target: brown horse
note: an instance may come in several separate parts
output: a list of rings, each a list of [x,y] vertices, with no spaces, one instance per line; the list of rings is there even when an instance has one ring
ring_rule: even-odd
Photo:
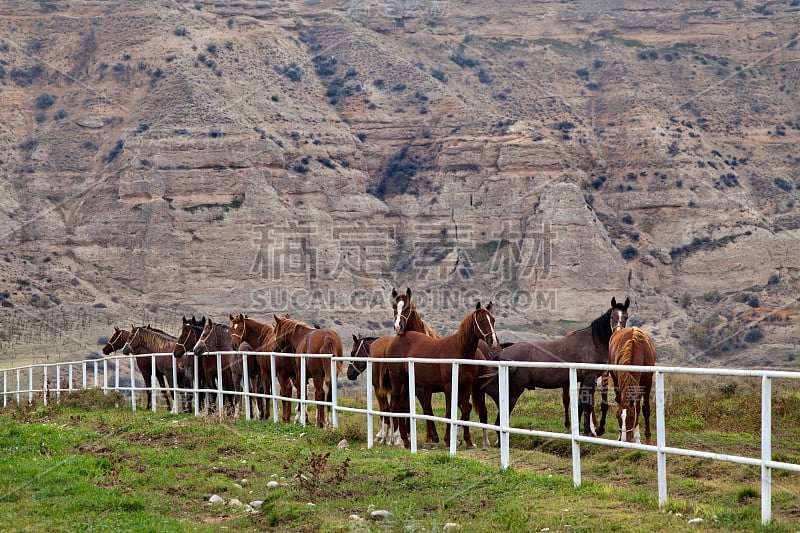
[[[387,345],[394,338],[390,336],[376,337],[358,337],[353,335],[354,344],[351,350],[351,360],[348,365],[347,376],[349,380],[356,380],[360,374],[366,370],[367,365],[365,361],[358,361],[354,359],[368,357],[384,357]],[[373,391],[381,412],[391,412],[389,400],[391,385],[387,371],[384,371],[384,366],[378,362],[373,362],[372,376],[373,380]],[[400,444],[399,430],[392,421],[396,420],[385,415],[382,419],[382,426],[374,438],[375,442],[391,445]]]
[[[615,393],[615,401],[619,406],[620,398],[616,373],[612,371],[604,371],[599,381],[600,385],[601,401],[601,418],[597,431],[597,435],[603,435],[605,431],[605,425],[607,414],[609,407],[608,399],[609,381],[613,382],[613,386]],[[622,328],[626,327],[628,316],[628,309],[631,301],[626,297],[624,304],[618,304],[615,297],[611,298],[611,308],[610,323],[612,334]],[[609,356],[608,364],[615,364],[610,351]]]
[[[232,351],[232,340],[229,326],[213,322],[212,319],[208,319],[198,340],[195,344],[193,350],[194,355],[200,356],[207,352]],[[241,354],[227,354],[220,356],[222,371],[222,390],[227,391],[241,392],[243,375]],[[206,382],[211,389],[214,385],[219,386],[217,382],[218,370],[216,356],[203,357],[203,366]],[[237,395],[224,394],[224,402],[233,410],[235,415],[240,404],[241,397]]]
[[[392,292],[395,329],[397,335],[401,335],[406,331],[416,331],[436,339],[442,337],[421,318],[412,299],[411,289],[407,286],[407,291],[399,294],[394,288]],[[479,422],[486,424],[488,417],[484,392],[481,381],[474,379],[471,396],[473,409],[478,413]],[[432,403],[432,393],[443,393],[444,389],[431,390],[427,389],[417,389],[418,398],[423,408],[423,414],[433,416]],[[488,360],[495,356],[486,342],[480,339],[474,359],[481,360]],[[427,436],[425,442],[438,443],[439,439],[435,424],[427,419],[426,424]],[[487,429],[482,430],[482,443],[485,448],[490,446]],[[485,367],[473,367],[478,373]]]
[[[296,353],[313,354],[331,354],[335,357],[342,357],[342,344],[339,335],[333,330],[324,328],[318,329],[287,316],[283,318],[273,315],[276,322],[275,331],[276,344],[280,351],[291,351]],[[331,358],[305,358],[307,377],[313,380],[316,401],[332,402],[332,380],[337,378],[341,373],[341,361],[336,362],[336,376],[331,375]],[[325,426],[326,418],[323,405],[317,405],[317,416],[316,425],[321,428]],[[296,385],[300,380],[303,358],[294,358],[294,371]],[[307,383],[303,383],[298,385],[298,398],[300,395],[300,387],[306,387]],[[286,408],[284,404],[284,417]]]
[[[616,417],[619,424],[619,441],[640,443],[639,424],[639,414],[640,408],[645,420],[645,436],[647,444],[652,444],[650,424],[650,394],[653,376],[651,372],[616,371],[620,399]],[[654,366],[656,359],[656,351],[649,336],[643,331],[635,327],[618,329],[612,336],[609,343],[609,362],[617,365]]]
[[[494,327],[495,318],[491,315],[491,303],[484,309],[478,301],[475,309],[464,318],[455,334],[440,339],[436,339],[417,332],[407,331],[390,342],[386,352],[387,358],[404,358],[408,357],[434,359],[474,359],[479,340],[483,340],[492,347],[498,345]],[[450,418],[452,386],[452,366],[448,364],[415,364],[415,386],[427,391],[443,389],[446,397],[446,417]],[[393,413],[410,413],[408,394],[408,363],[387,363],[391,385],[391,408]],[[461,411],[461,421],[469,420],[471,406],[469,401],[477,370],[475,365],[462,365],[459,370],[458,383],[458,404]],[[410,447],[410,442],[408,437],[409,419],[403,417],[400,421],[400,433],[405,447]],[[464,441],[467,447],[473,447],[470,436],[469,427],[464,426]],[[445,443],[450,444],[450,428],[448,424],[445,434]],[[429,434],[425,445],[432,445]]]
[[[608,360],[608,345],[611,335],[610,319],[612,312],[611,307],[587,327],[570,333],[560,338],[535,343],[519,342],[503,350],[499,358],[506,361],[549,362],[557,363],[564,362],[605,364]],[[526,389],[531,390],[537,388],[552,389],[561,388],[564,408],[564,423],[566,428],[570,429],[569,396],[569,370],[562,368],[536,368],[512,367],[509,371],[508,409],[510,414],[519,398]],[[601,374],[600,370],[580,370],[577,372],[580,385],[578,416],[579,422],[584,419],[584,435],[597,435],[594,426],[593,404],[596,381]],[[499,405],[499,382],[496,371],[484,388],[487,394]],[[615,307],[621,305],[612,300]],[[500,424],[498,416],[495,424]]]
[[[205,316],[198,321],[193,315],[190,321],[184,316],[182,319],[182,328],[174,347],[173,352],[174,357],[182,360],[184,369],[184,388],[193,388],[194,384],[194,376],[197,375],[198,381],[198,388],[203,389],[207,388],[203,366],[203,362],[202,358],[198,358],[198,367],[195,371],[194,364],[195,359],[191,350],[195,345],[201,334],[206,321]],[[191,410],[191,401],[192,395],[187,394],[185,399],[184,410],[187,412]],[[205,393],[198,392],[198,403],[202,405],[205,398]]]
[[[114,332],[107,343],[103,346],[102,350],[103,354],[107,356],[116,351],[122,349],[130,334],[130,330],[125,330],[114,326]]]
[[[274,328],[269,324],[259,322],[240,313],[235,316],[229,314],[232,345],[234,349],[238,349],[244,343],[252,347],[255,352],[270,352],[275,350],[275,341]],[[269,356],[248,355],[247,360],[251,391],[268,395],[272,393],[271,365]],[[265,398],[257,397],[255,403],[262,418],[267,419],[270,415],[270,401]],[[276,361],[276,374],[278,365]]]
[[[132,326],[130,334],[122,349],[124,355],[133,354],[137,355],[159,353],[169,353],[173,349],[176,338],[160,330],[145,326],[138,327]],[[136,357],[137,366],[142,375],[146,387],[147,409],[152,407],[151,379],[153,372],[152,360],[155,359],[155,376],[162,390],[162,394],[166,400],[168,410],[172,410],[171,397],[166,389],[174,385],[172,381],[173,373],[173,357],[163,355],[152,358],[148,356]],[[178,383],[184,383],[184,372],[182,364],[176,364],[176,372]]]

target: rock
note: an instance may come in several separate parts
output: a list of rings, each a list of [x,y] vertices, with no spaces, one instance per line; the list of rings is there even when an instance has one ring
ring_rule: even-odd
[[[337,444],[338,449],[346,450],[349,449],[349,444],[347,440],[348,439],[343,439]]]
[[[462,527],[459,524],[451,522],[447,522],[443,527],[443,531],[453,531],[458,530]]]
[[[243,488],[241,484],[237,483],[233,483],[233,486],[238,489],[242,489]]]
[[[212,504],[224,504],[225,500],[221,497],[219,495],[213,494],[209,499],[209,503]]]
[[[232,507],[242,507],[243,505],[243,503],[239,500],[235,498],[234,498],[229,501],[228,505]]]
[[[349,516],[349,520],[356,522],[363,522],[365,521],[363,518],[356,514],[353,514]]]
[[[703,520],[703,519],[698,517],[690,520],[687,522],[689,525],[698,524],[704,521]]]
[[[84,128],[91,129],[98,129],[104,127],[104,122],[101,117],[91,116],[87,116],[76,119],[75,123]]]
[[[249,503],[250,507],[254,508],[252,509],[257,509],[264,505],[264,501],[262,500],[254,500]]]
[[[279,484],[278,482],[273,480],[273,481],[268,482],[267,485],[268,488],[276,488],[280,485]]]
[[[370,513],[371,517],[374,519],[378,519],[382,520],[390,518],[394,514],[387,510],[375,510]]]

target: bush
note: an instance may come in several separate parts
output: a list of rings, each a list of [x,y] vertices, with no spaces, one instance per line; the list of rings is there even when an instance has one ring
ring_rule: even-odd
[[[628,224],[633,224],[634,222],[633,218],[631,215],[627,214],[622,217],[622,222]]]
[[[68,112],[62,108],[55,112],[54,117],[55,120],[61,120],[67,117],[68,116]]]
[[[460,54],[454,54],[450,56],[450,60],[454,62],[461,67],[464,68],[464,67],[473,68],[479,65],[478,61],[472,58],[467,57]]]
[[[431,71],[431,75],[436,79],[444,83],[446,83],[448,78],[447,78],[446,74],[442,71],[437,69],[432,69]]]
[[[38,140],[37,140],[33,138],[29,138],[19,144],[19,148],[25,151],[31,151],[35,149],[38,144]]]
[[[124,145],[125,140],[121,139],[117,141],[114,147],[110,150],[108,154],[102,158],[102,162],[111,162],[118,157],[118,155],[122,152]]]
[[[378,78],[372,81],[373,85],[373,86],[379,89],[383,88],[385,86],[385,82],[382,78]]]
[[[178,27],[173,30],[173,34],[177,36],[182,37],[187,35],[187,29],[184,27]]]
[[[486,84],[490,84],[492,83],[492,79],[488,73],[483,69],[481,68],[478,72],[478,78],[481,83]]]
[[[47,113],[41,112],[37,112],[35,115],[35,119],[37,123],[41,123],[46,121],[48,117]]]
[[[21,69],[15,68],[10,71],[10,79],[20,87],[26,87],[32,84],[42,73],[42,68],[38,63],[26,69]]]
[[[36,97],[35,102],[36,108],[41,110],[45,110],[50,108],[54,104],[56,99],[54,96],[47,93],[43,93]]]
[[[367,138],[367,134],[363,132],[359,132],[356,136],[362,143],[365,142]]]
[[[288,79],[293,82],[297,82],[301,81],[302,77],[302,70],[297,63],[293,62],[290,65],[281,67],[277,65],[274,68],[277,73],[284,75]]]
[[[634,247],[632,245],[628,245],[621,253],[623,259],[627,260],[631,260],[638,256],[638,250]]]
[[[781,189],[787,192],[791,191],[793,188],[792,184],[783,178],[779,177],[774,179],[774,183]]]
[[[764,336],[762,331],[758,327],[753,329],[749,330],[745,333],[744,339],[746,342],[753,343],[757,342],[763,339]]]

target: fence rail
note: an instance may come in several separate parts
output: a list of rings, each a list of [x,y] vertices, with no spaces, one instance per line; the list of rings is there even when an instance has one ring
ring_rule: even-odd
[[[218,372],[222,372],[221,355],[236,353],[270,358],[271,394],[250,392],[248,379],[242,379],[242,391],[223,391],[220,374],[217,389],[199,388],[197,372],[191,387],[159,387],[155,377],[155,358],[173,354],[157,354],[118,356],[75,362],[38,364],[1,370],[3,377],[3,407],[7,407],[10,401],[32,403],[38,395],[46,405],[54,393],[56,402],[61,401],[61,394],[89,388],[101,388],[106,393],[113,389],[130,395],[131,409],[137,409],[137,394],[150,392],[152,399],[152,411],[156,410],[158,392],[172,393],[173,413],[179,413],[179,394],[192,394],[195,415],[200,415],[199,394],[205,393],[217,394],[217,406],[221,413],[223,406],[223,393],[242,397],[246,419],[250,419],[252,415],[248,398],[263,398],[272,403],[273,422],[278,422],[278,400],[299,404],[299,423],[306,425],[306,407],[310,405],[330,407],[332,426],[338,426],[338,412],[366,414],[368,448],[373,446],[373,419],[376,415],[409,418],[411,454],[417,452],[416,420],[425,420],[450,424],[451,435],[455,435],[459,425],[499,432],[500,465],[504,470],[510,466],[509,435],[516,434],[572,441],[573,484],[578,487],[581,483],[580,443],[585,443],[651,452],[657,455],[658,503],[660,507],[667,503],[666,459],[668,455],[687,456],[761,467],[761,519],[764,524],[771,522],[772,470],[800,471],[800,464],[772,460],[772,380],[777,379],[800,379],[800,372],[712,368],[695,368],[656,366],[644,370],[654,373],[655,383],[656,445],[633,443],[580,435],[578,416],[578,370],[592,370],[643,371],[641,366],[630,366],[576,363],[546,363],[449,359],[393,358],[358,358],[366,363],[366,407],[361,408],[338,405],[338,385],[334,379],[330,402],[311,400],[306,397],[306,387],[300,387],[299,398],[288,398],[278,394],[275,357],[330,358],[332,375],[336,376],[336,362],[350,362],[350,358],[316,354],[289,354],[269,352],[213,352],[202,357],[216,356]],[[666,446],[665,399],[664,377],[668,374],[746,377],[761,379],[761,452],[758,458]],[[511,367],[550,368],[569,369],[571,433],[562,433],[514,427],[510,425],[508,399],[509,371]],[[459,368],[462,364],[497,368],[499,389],[499,425],[459,420],[457,405]],[[448,364],[452,366],[452,397],[450,419],[416,413],[415,364]],[[384,413],[373,408],[372,366],[375,361],[408,363],[410,413]],[[136,386],[136,357],[150,357],[153,370],[150,388]],[[457,451],[457,438],[450,438],[449,454],[455,455]],[[306,383],[306,364],[301,364],[300,383]],[[248,376],[247,357],[243,357],[243,376]],[[123,368],[127,370],[127,383],[121,382]],[[171,383],[177,383],[175,364]]]

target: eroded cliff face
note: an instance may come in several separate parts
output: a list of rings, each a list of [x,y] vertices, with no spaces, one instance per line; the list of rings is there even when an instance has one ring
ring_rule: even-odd
[[[0,289],[9,331],[0,342],[7,353],[86,354],[110,325],[151,320],[173,332],[183,313],[223,318],[233,311],[269,319],[274,310],[336,327],[343,333],[387,333],[389,291],[410,285],[426,318],[442,332],[450,332],[477,299],[495,301],[500,325],[510,338],[533,338],[583,326],[606,310],[611,297],[632,296],[634,320],[654,334],[666,359],[704,363],[791,364],[796,324],[798,209],[798,6],[743,3],[601,4],[436,2],[418,4],[263,2],[6,2],[0,9],[0,231],[5,249]]]

